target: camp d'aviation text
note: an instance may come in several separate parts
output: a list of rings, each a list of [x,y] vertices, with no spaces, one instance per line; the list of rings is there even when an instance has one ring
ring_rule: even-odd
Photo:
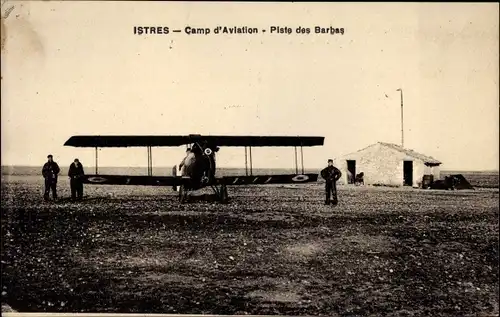
[[[329,34],[333,35],[337,34],[344,35],[346,29],[342,28],[337,28],[330,26],[326,27],[316,26],[313,28],[299,26],[294,28],[286,26],[271,26],[268,30],[264,29],[259,30],[258,28],[245,26],[241,27],[236,27],[218,26],[213,28],[203,27],[197,27],[187,26],[182,29],[174,29],[164,26],[134,26],[133,31],[134,35],[167,35],[173,33],[184,33],[188,35],[228,34],[256,34],[260,33],[279,34],[284,34],[289,35],[294,33],[297,34]]]

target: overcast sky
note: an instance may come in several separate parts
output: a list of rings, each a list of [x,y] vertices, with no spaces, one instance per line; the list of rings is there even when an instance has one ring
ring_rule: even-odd
[[[498,169],[499,88],[499,41],[498,4],[462,4],[272,3],[79,2],[31,1],[2,4],[2,17],[9,7],[15,6],[4,22],[6,39],[2,55],[2,165],[42,165],[50,152],[60,164],[67,165],[77,156],[87,166],[94,165],[94,150],[63,147],[63,143],[73,134],[132,134],[179,135],[193,133],[239,135],[317,135],[326,137],[325,147],[304,149],[305,167],[320,167],[330,158],[355,151],[378,141],[400,143],[400,86],[404,93],[405,146],[444,161],[443,169],[476,170]],[[188,27],[246,26],[269,30],[265,34],[217,35],[188,35],[184,33],[144,36],[133,35],[133,26],[167,26],[172,30]],[[100,151],[100,166],[147,166],[147,150],[141,148],[124,150],[108,149]],[[294,163],[293,148],[261,148],[253,150],[254,166],[259,167],[292,167]],[[270,26],[311,27],[318,26],[344,28],[345,34],[269,34]],[[153,150],[153,161],[156,166],[172,166],[182,159],[183,148]],[[218,157],[219,166],[244,167],[244,148],[222,149]]]

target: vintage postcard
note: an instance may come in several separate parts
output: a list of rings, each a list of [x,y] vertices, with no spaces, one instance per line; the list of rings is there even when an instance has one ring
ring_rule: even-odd
[[[1,31],[1,249],[2,313],[13,316],[26,313],[69,314],[257,315],[396,316],[496,316],[499,312],[499,132],[499,3],[380,3],[97,1],[2,1]]]

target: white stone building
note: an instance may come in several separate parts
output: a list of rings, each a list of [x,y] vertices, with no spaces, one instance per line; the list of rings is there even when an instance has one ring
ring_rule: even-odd
[[[364,185],[370,185],[403,186],[419,186],[424,175],[433,175],[434,180],[440,179],[440,172],[439,168],[441,162],[433,158],[402,147],[394,144],[379,142],[356,152],[339,157],[335,161],[335,166],[340,169],[343,175],[338,184],[349,184],[354,182],[354,175],[364,172]]]

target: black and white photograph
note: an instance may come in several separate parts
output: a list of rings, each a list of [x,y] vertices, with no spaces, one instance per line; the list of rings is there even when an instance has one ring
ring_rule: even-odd
[[[149,316],[215,315],[334,316],[499,316],[499,3],[489,3],[152,1],[1,1],[1,307],[4,316]]]

